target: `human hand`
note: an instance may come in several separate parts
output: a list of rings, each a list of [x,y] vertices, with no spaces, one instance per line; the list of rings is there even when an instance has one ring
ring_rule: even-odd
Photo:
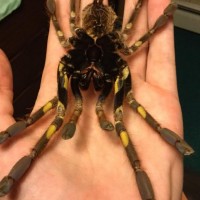
[[[128,199],[140,199],[133,171],[127,158],[124,150],[117,136],[112,132],[105,132],[99,127],[95,111],[95,106],[98,95],[93,91],[93,87],[88,90],[83,92],[83,112],[78,122],[77,130],[74,136],[71,140],[63,141],[58,133],[37,160],[20,184],[8,195],[3,199],[21,199],[25,200],[44,199],[75,199]],[[178,133],[182,136],[182,123],[181,112],[177,93],[173,41],[173,23],[169,23],[149,41],[149,49],[145,46],[134,55],[128,58],[128,61],[133,81],[133,89],[135,97],[162,125]],[[125,106],[124,111],[125,118],[124,120],[128,131],[137,151],[141,161],[142,167],[147,173],[152,183],[156,198],[164,200],[167,199],[176,200],[181,198],[182,182],[182,159],[175,149],[169,145],[141,119],[141,117],[131,111],[129,107]],[[51,122],[55,113],[51,112],[35,124],[19,135],[11,139],[0,147],[1,153],[1,165],[0,176],[2,177],[8,173],[12,165],[20,158],[29,153],[29,151],[46,129]],[[51,24],[49,35],[46,62],[41,85],[37,100],[33,112],[35,111],[54,96],[56,95],[57,85],[57,67],[60,59],[65,53],[58,41],[54,29]],[[0,112],[0,130],[5,129],[14,122],[12,115],[12,89],[10,80],[11,78],[7,61],[4,60],[0,62],[3,68],[0,73],[0,97],[2,106]],[[145,1],[139,16],[139,20],[131,38],[130,43],[141,36],[147,29],[147,25],[151,26],[162,12],[169,2],[169,0],[156,1],[156,0]],[[60,14],[58,18],[66,35],[69,35],[68,29],[68,2],[61,0],[58,1]],[[106,114],[112,122],[113,102],[113,95],[110,95],[106,101],[105,106]],[[70,114],[73,98],[70,92],[67,116]],[[133,5],[130,3],[126,8],[127,12],[132,10]],[[86,5],[88,1],[82,3]],[[6,71],[7,76],[3,76]]]

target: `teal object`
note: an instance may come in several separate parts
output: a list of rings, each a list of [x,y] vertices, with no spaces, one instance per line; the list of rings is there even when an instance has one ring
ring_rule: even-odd
[[[21,0],[0,0],[0,21],[5,18],[5,17],[11,13],[20,6],[21,2]]]

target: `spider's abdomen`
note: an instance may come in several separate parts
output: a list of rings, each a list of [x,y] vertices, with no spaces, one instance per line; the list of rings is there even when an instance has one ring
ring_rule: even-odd
[[[109,6],[104,5],[101,3],[92,3],[85,7],[85,8],[83,11],[83,27],[90,36],[95,37],[100,37],[112,31],[113,29],[114,23],[117,17],[115,13],[111,7]]]

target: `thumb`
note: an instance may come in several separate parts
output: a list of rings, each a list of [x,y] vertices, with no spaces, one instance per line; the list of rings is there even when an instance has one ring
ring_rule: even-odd
[[[13,107],[12,103],[13,95],[13,91],[12,74],[11,67],[7,57],[6,56],[4,52],[0,49],[0,130],[7,128],[7,126],[14,123],[14,120],[12,116],[13,114]]]

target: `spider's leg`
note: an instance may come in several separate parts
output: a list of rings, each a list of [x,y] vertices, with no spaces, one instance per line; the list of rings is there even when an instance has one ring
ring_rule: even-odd
[[[70,24],[71,32],[74,33],[75,31],[75,30],[79,24],[80,22],[80,12],[81,0],[70,0]]]
[[[152,28],[151,28],[140,38],[132,45],[129,47],[124,46],[124,48],[120,51],[125,55],[131,55],[133,53],[143,44],[150,39],[151,36],[154,35],[155,32],[162,27],[167,23],[169,19],[173,14],[176,9],[177,5],[174,3],[170,3],[165,9],[162,15],[157,19]]]
[[[58,68],[58,99],[57,110],[57,114],[53,121],[42,136],[38,141],[31,151],[31,153],[30,154],[23,157],[15,164],[8,174],[8,175],[3,178],[0,183],[0,196],[3,196],[7,194],[11,189],[14,183],[21,179],[21,178],[28,170],[33,162],[43,150],[46,146],[52,137],[55,133],[61,126],[63,122],[63,119],[65,115],[65,112],[67,104],[67,95],[68,77],[64,70],[65,67],[61,61]]]
[[[114,31],[121,31],[123,23],[124,11],[125,4],[125,0],[108,0],[109,6],[111,6],[115,12],[117,16],[117,19],[114,26]]]
[[[145,109],[141,104],[137,102],[133,96],[132,90],[131,87],[131,77],[129,72],[128,74],[125,85],[125,94],[127,101],[131,108],[139,114],[152,128],[160,134],[162,138],[170,144],[174,146],[178,151],[184,155],[189,155],[195,152],[194,151],[180,136],[179,136],[174,132],[166,128],[161,127],[161,126]]]
[[[109,78],[108,77],[105,81],[105,84],[101,94],[100,95],[96,104],[96,113],[98,117],[100,126],[103,130],[110,131],[112,131],[114,128],[112,123],[107,120],[103,109],[103,105],[105,100],[110,93],[111,90],[113,85],[112,80]]]
[[[61,132],[63,139],[68,139],[72,138],[75,132],[76,128],[76,124],[82,112],[82,96],[79,87],[79,74],[74,73],[71,78],[71,86],[73,94],[75,98],[75,107],[72,115],[69,120],[63,127],[61,131]]]
[[[56,16],[56,7],[55,0],[47,0],[47,3],[46,1],[48,11],[51,17],[51,19],[53,23],[56,33],[57,36],[59,41],[63,48],[69,48],[71,45],[69,41],[69,38],[66,38],[64,35],[63,31],[62,31]]]
[[[128,33],[129,35],[131,28],[132,30],[133,24],[134,24],[140,10],[142,6],[143,0],[138,0],[132,13],[122,32],[122,35],[125,40],[128,38]]]
[[[0,197],[6,195],[11,189],[14,183],[20,180],[23,176],[28,170],[35,159],[42,151],[50,140],[53,135],[60,127],[62,125],[63,117],[58,114],[52,123],[47,130],[39,140],[35,146],[34,145],[33,149],[30,154],[23,157],[19,160],[16,163],[12,168],[8,174],[8,175],[3,178],[0,183]],[[59,110],[60,108],[60,101],[58,104]]]
[[[122,71],[122,75],[118,76],[115,82],[115,102],[114,106],[115,124],[116,131],[120,138],[125,149],[130,162],[133,169],[135,171],[136,179],[139,191],[143,200],[148,200],[146,199],[153,200],[154,198],[154,194],[150,180],[145,171],[141,168],[139,159],[135,149],[131,141],[123,122],[123,107],[122,107],[124,96],[124,84],[126,79],[128,75],[128,69],[127,65]]]
[[[38,110],[30,116],[25,120],[19,121],[10,126],[4,131],[0,132],[0,143],[2,143],[8,139],[9,138],[16,135],[17,134],[21,132],[29,126],[36,122],[37,121],[42,117],[49,111],[54,108],[57,104],[57,97],[55,97],[52,99],[44,105]]]

